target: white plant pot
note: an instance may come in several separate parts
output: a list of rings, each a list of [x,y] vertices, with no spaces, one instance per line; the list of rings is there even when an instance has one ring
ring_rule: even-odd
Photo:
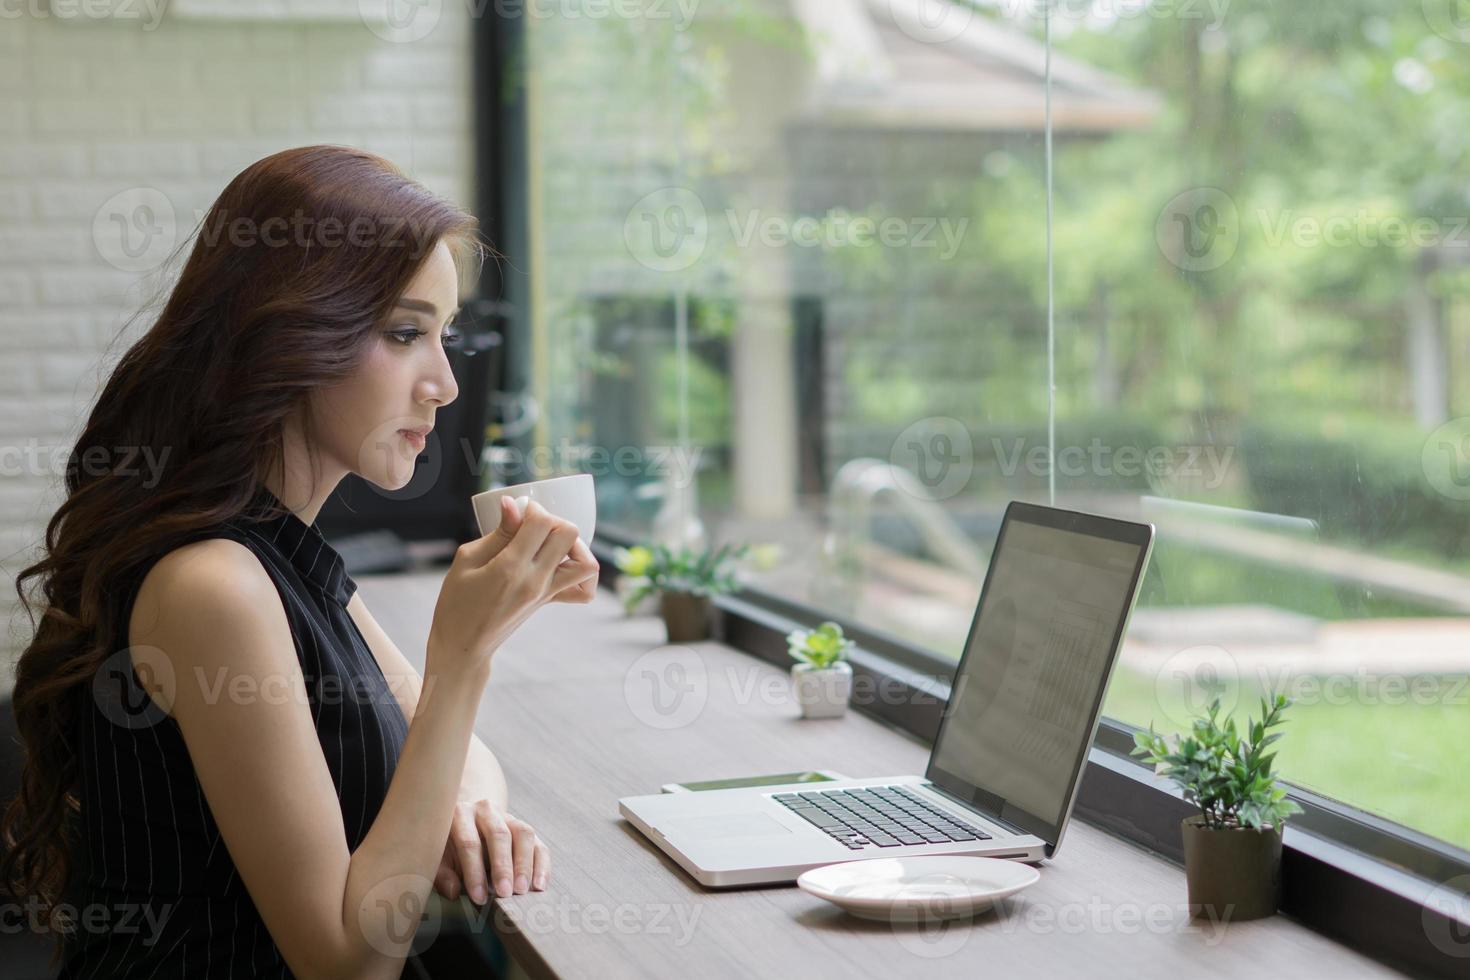
[[[806,718],[823,718],[840,717],[846,712],[852,688],[852,673],[850,665],[843,660],[830,667],[818,669],[809,664],[801,663],[792,665],[791,672],[793,685],[802,716]]]
[[[660,607],[660,593],[656,590],[641,599],[631,610],[625,610],[625,618],[637,616],[658,615]],[[620,603],[638,586],[631,576],[625,574],[619,576],[614,591]]]

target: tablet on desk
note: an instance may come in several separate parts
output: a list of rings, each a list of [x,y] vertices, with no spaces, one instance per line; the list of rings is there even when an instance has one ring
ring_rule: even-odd
[[[677,793],[803,783],[819,783],[847,779],[844,775],[828,770],[807,771],[693,782],[664,784],[661,788],[663,793]]]

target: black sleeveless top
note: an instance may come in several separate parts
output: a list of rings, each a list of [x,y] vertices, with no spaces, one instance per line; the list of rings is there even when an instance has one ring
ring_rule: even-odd
[[[178,724],[147,698],[132,667],[124,628],[118,651],[101,666],[81,712],[75,738],[80,761],[80,813],[74,836],[72,872],[67,892],[71,927],[55,926],[66,938],[62,978],[286,978],[292,976],[244,886],[202,792]],[[197,535],[196,539],[229,538],[252,550],[275,583],[288,618],[320,746],[334,781],[349,849],[355,850],[373,823],[394,772],[408,727],[391,689],[345,606],[357,587],[315,524],[308,526],[262,487],[246,515]],[[141,579],[130,588],[129,608]]]

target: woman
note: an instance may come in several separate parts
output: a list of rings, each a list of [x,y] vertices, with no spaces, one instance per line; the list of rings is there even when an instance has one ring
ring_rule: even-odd
[[[444,347],[469,258],[482,256],[473,219],[372,154],[337,146],[307,146],[268,156],[236,176],[212,207],[158,320],[112,371],[70,459],[65,500],[48,525],[42,559],[22,572],[17,588],[40,620],[16,667],[15,714],[27,750],[21,792],[4,816],[0,880],[51,915],[65,977],[398,977],[430,889],[479,901],[545,887],[550,855],[531,828],[507,813],[503,775],[472,729],[495,650],[533,612],[548,602],[590,602],[599,567],[569,522],[503,500],[501,528],[459,548],[439,592],[422,680],[377,624],[314,520],[325,499],[348,472],[391,490],[406,486],[436,412],[458,394]],[[158,473],[122,463],[123,446],[135,457],[164,461]]]

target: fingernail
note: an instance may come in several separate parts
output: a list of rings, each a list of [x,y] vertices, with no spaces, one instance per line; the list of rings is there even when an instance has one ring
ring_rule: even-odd
[[[515,891],[519,894],[523,893],[528,889],[529,885],[528,878],[524,875],[517,875],[515,879]]]
[[[476,885],[473,890],[472,897],[476,904],[484,904],[487,898],[486,891],[483,885]]]
[[[535,888],[539,890],[544,889],[546,880],[544,872],[535,876]]]
[[[496,891],[498,896],[505,897],[511,893],[511,881],[507,878],[498,878],[496,881]]]

